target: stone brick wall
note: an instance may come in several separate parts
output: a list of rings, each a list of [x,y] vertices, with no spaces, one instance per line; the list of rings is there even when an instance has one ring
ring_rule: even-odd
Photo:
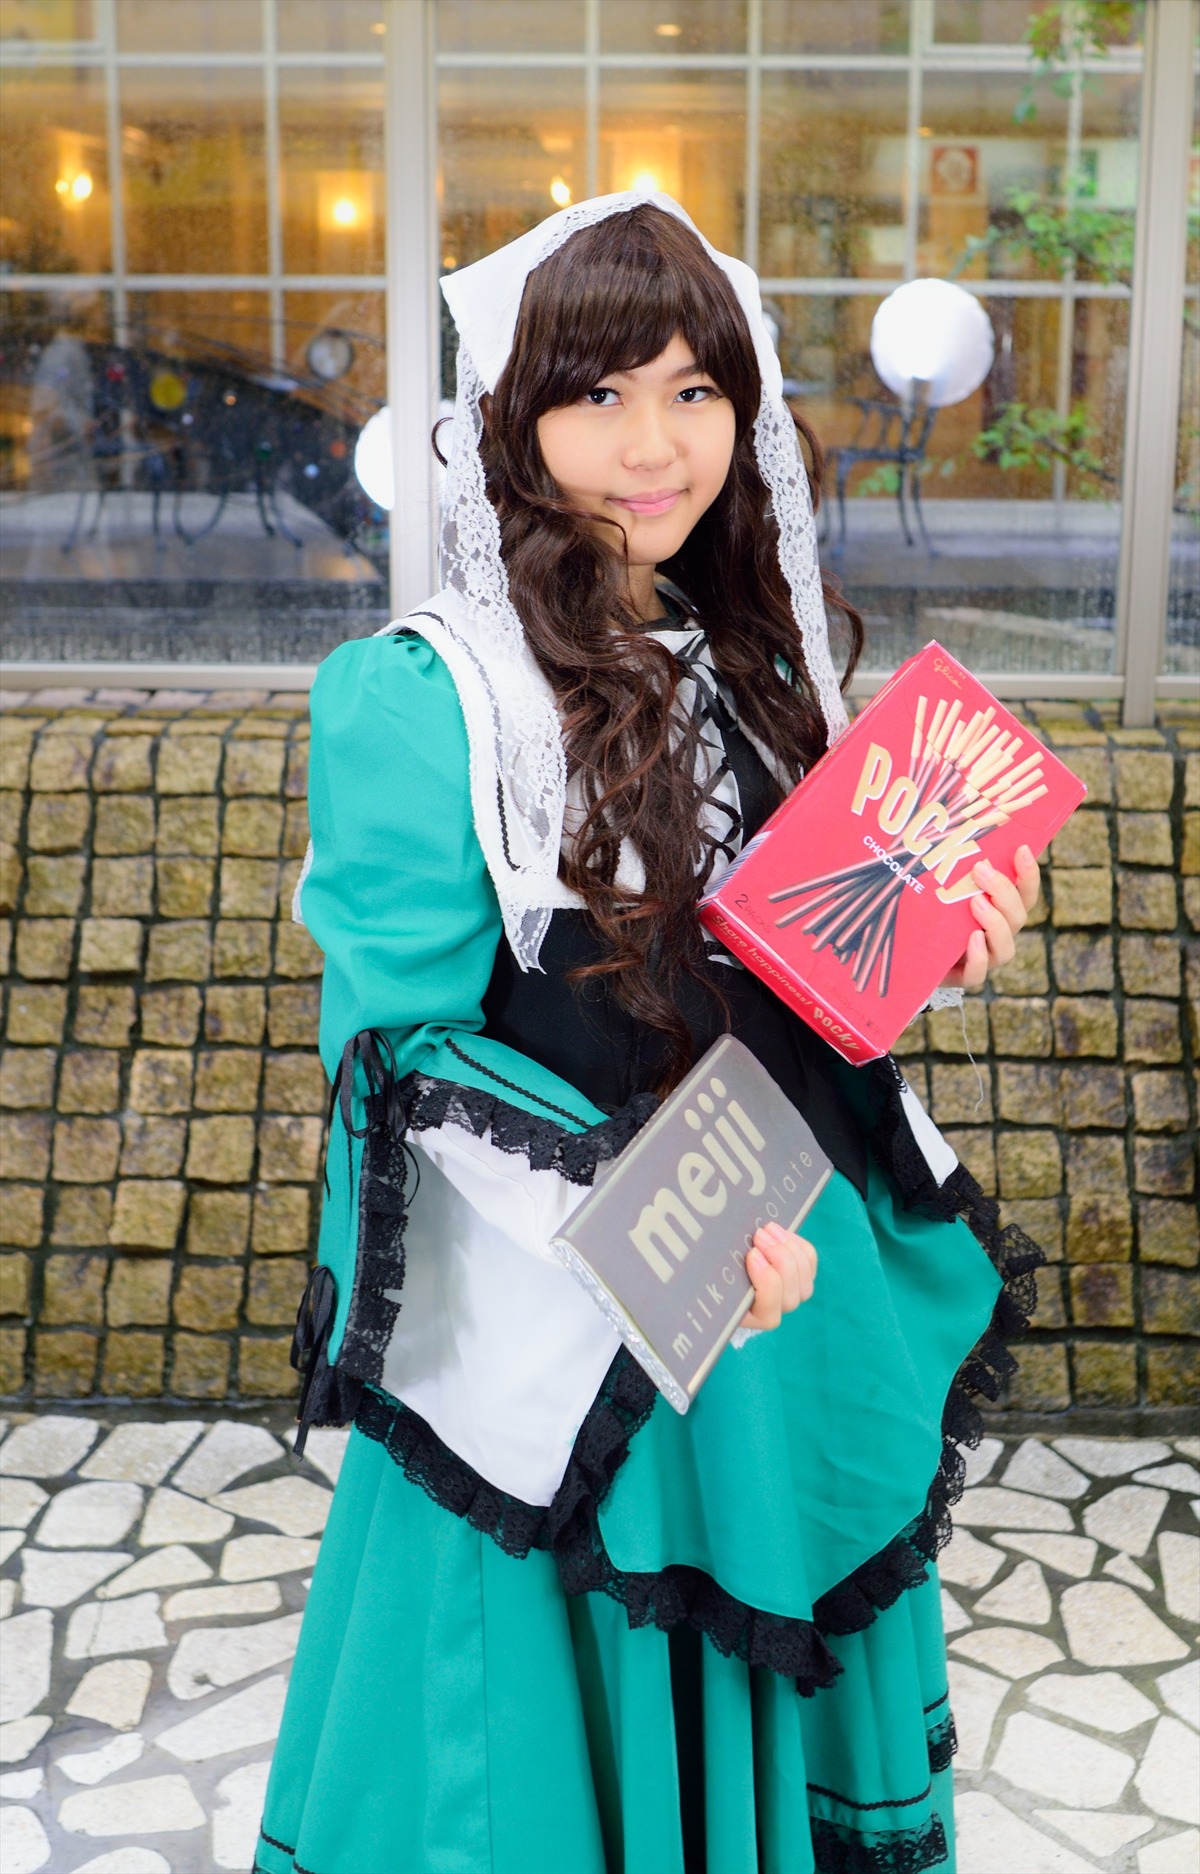
[[[0,1063],[0,1239],[0,1393],[39,1397],[265,1398],[291,1393],[290,1332],[316,1234],[315,1193],[327,1086],[315,1051],[321,954],[290,919],[290,898],[306,844],[307,697],[138,697],[35,703],[6,712],[0,727],[0,797],[4,911],[5,1047]]]
[[[1197,1057],[1200,1029],[1200,737],[1195,708],[1169,705],[1152,731],[1116,729],[1116,707],[1036,702],[1023,711],[1089,789],[1087,801],[1052,845],[1042,902],[1018,942],[1017,956],[959,1016],[948,1011],[919,1018],[901,1044],[907,1072],[965,1163],[1052,1258],[1039,1277],[1039,1310],[1008,1405],[1023,1409],[1180,1407],[1196,1398],[1200,1239],[1195,1198]]]
[[[43,692],[27,701],[10,696],[0,731],[0,855],[5,1041],[0,1067],[0,1392],[22,1398],[266,1399],[291,1394],[290,1328],[314,1241],[326,1084],[315,1052],[320,955],[290,919],[290,897],[306,842],[306,698],[298,696]],[[1012,963],[965,1012],[921,1017],[900,1043],[908,1072],[963,1159],[1049,1252],[1036,1325],[1010,1405],[1025,1411],[1183,1406],[1195,1387],[1200,1247],[1195,1199],[1196,1061],[1200,1028],[1200,715],[1172,705],[1153,731],[1119,731],[1114,707],[1045,702],[1024,712],[1089,786],[1088,802],[1054,845],[1042,904]]]

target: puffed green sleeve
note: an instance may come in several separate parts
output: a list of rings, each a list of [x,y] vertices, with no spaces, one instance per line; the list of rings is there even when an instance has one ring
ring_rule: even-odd
[[[422,638],[406,633],[344,643],[320,667],[312,690],[309,807],[314,857],[301,890],[301,915],[325,957],[320,1028],[321,1057],[332,1080],[348,1040],[368,1027],[385,1033],[401,1076],[413,1070],[496,1094],[517,1106],[582,1130],[605,1116],[576,1090],[534,1061],[483,1035],[481,1005],[503,932],[499,908],[472,821],[466,729],[453,680],[440,658]],[[335,1115],[328,1153],[329,1192],[321,1232],[321,1260],[333,1268],[343,1300],[353,1273],[352,1199],[361,1144],[352,1140],[349,1154],[339,1115]]]

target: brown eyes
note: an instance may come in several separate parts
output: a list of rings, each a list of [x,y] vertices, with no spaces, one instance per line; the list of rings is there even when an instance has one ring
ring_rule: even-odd
[[[678,398],[690,406],[698,401],[718,398],[723,394],[713,385],[695,385],[687,387],[678,394]],[[610,408],[614,406],[596,400],[610,397],[618,398],[619,393],[610,387],[596,386],[584,394],[583,401],[593,408]]]

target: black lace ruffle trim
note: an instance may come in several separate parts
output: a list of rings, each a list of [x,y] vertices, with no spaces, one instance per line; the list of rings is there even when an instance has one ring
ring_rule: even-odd
[[[935,1775],[947,1769],[950,1765],[957,1749],[957,1736],[953,1718],[949,1713],[944,1720],[927,1733],[927,1746],[930,1772]]]
[[[945,1830],[936,1814],[923,1827],[866,1836],[813,1817],[810,1824],[816,1874],[922,1874],[945,1863],[949,1859]],[[263,1833],[259,1839],[292,1856],[293,1874],[314,1874],[295,1860],[293,1852]],[[256,1856],[253,1874],[269,1874],[265,1866]]]
[[[816,1874],[902,1874],[918,1874],[943,1864],[948,1857],[944,1828],[936,1813],[923,1826],[883,1832],[865,1831],[848,1821],[843,1824],[815,1816],[810,1819]],[[926,1734],[930,1769],[934,1775],[948,1768],[955,1746],[953,1719],[948,1714]],[[294,1850],[262,1829],[259,1840],[293,1858],[294,1874],[312,1874],[294,1860]],[[927,1716],[946,1703],[946,1694],[927,1709]],[[844,1800],[823,1789],[817,1793],[840,1803]],[[907,1799],[912,1802],[926,1800],[932,1792],[927,1788],[919,1798]],[[256,1874],[268,1874],[265,1868],[256,1860]],[[384,1432],[384,1422],[380,1420],[376,1431]]]
[[[965,1464],[959,1447],[975,1448],[983,1437],[984,1423],[976,1398],[998,1399],[1017,1364],[1006,1343],[1024,1333],[1038,1301],[1034,1271],[1046,1261],[1042,1251],[1017,1225],[1001,1226],[999,1203],[986,1194],[961,1162],[939,1186],[912,1132],[900,1097],[901,1075],[892,1058],[885,1057],[868,1070],[875,1117],[868,1136],[872,1151],[898,1190],[904,1207],[937,1222],[962,1218],[986,1252],[1002,1282],[988,1327],[957,1373],[945,1401],[941,1425],[942,1453],[921,1514],[911,1525],[815,1604],[813,1617],[823,1634],[844,1634],[863,1630],[906,1589],[925,1579],[925,1564],[934,1560],[953,1534],[951,1509],[964,1489]]]
[[[408,1126],[417,1131],[455,1124],[481,1137],[489,1133],[491,1142],[500,1151],[526,1158],[532,1170],[555,1170],[572,1183],[585,1187],[593,1184],[599,1165],[620,1155],[656,1110],[659,1102],[652,1094],[638,1095],[616,1114],[579,1132],[568,1132],[559,1121],[534,1115],[489,1092],[415,1074],[398,1084],[398,1097]],[[453,1051],[477,1071],[489,1071],[452,1043]],[[498,1085],[507,1087],[511,1084],[495,1077]]]
[[[973,1396],[996,1398],[1016,1365],[1004,1342],[1025,1328],[1037,1297],[1031,1273],[1045,1258],[1016,1226],[1000,1227],[998,1206],[961,1165],[939,1187],[914,1139],[901,1101],[898,1069],[887,1059],[865,1070],[876,1115],[868,1133],[871,1147],[908,1207],[939,1221],[962,1217],[987,1252],[1003,1282],[988,1329],[958,1372],[943,1409],[941,1458],[921,1513],[909,1527],[815,1603],[812,1622],[766,1614],[735,1599],[699,1570],[677,1565],[649,1574],[622,1574],[607,1555],[599,1525],[599,1507],[657,1396],[650,1380],[622,1348],[578,1435],[561,1487],[548,1509],[526,1504],[491,1485],[445,1445],[417,1414],[374,1388],[395,1309],[403,1265],[404,1168],[393,1153],[406,1132],[455,1123],[526,1159],[534,1169],[555,1169],[576,1184],[591,1184],[599,1164],[620,1152],[656,1108],[652,1096],[641,1096],[613,1118],[577,1134],[481,1090],[414,1075],[398,1082],[385,1077],[367,1096],[364,1182],[369,1184],[376,1162],[384,1167],[381,1192],[360,1194],[360,1259],[350,1317],[361,1312],[365,1329],[330,1367],[319,1343],[306,1354],[306,1423],[345,1423],[351,1415],[437,1503],[470,1522],[515,1557],[537,1548],[553,1552],[567,1593],[604,1591],[624,1605],[631,1626],[694,1626],[725,1654],[793,1678],[806,1697],[832,1683],[842,1669],[825,1638],[861,1631],[918,1582],[952,1532],[950,1508],[962,1493],[965,1469],[958,1445],[978,1445],[984,1426]],[[382,1136],[373,1156],[372,1134]]]
[[[816,1874],[920,1874],[948,1862],[949,1852],[944,1826],[936,1813],[924,1824],[910,1829],[877,1834],[863,1834],[814,1817],[810,1823]]]
[[[621,1348],[580,1431],[560,1487],[549,1507],[532,1506],[490,1485],[443,1444],[427,1423],[400,1401],[368,1389],[353,1422],[361,1432],[381,1443],[409,1478],[437,1502],[488,1535],[507,1553],[521,1559],[533,1548],[553,1553],[566,1593],[604,1592],[623,1604],[631,1628],[653,1626],[665,1631],[688,1625],[703,1633],[723,1654],[793,1677],[806,1695],[832,1683],[842,1668],[810,1622],[771,1615],[738,1601],[700,1570],[678,1564],[649,1574],[618,1571],[607,1554],[599,1528],[598,1509],[656,1397],[653,1386],[627,1351]]]

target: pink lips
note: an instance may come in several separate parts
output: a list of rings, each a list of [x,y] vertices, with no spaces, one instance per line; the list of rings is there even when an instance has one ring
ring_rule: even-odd
[[[611,497],[614,504],[623,506],[635,514],[653,516],[668,512],[680,497],[682,490],[663,490],[636,497]]]

